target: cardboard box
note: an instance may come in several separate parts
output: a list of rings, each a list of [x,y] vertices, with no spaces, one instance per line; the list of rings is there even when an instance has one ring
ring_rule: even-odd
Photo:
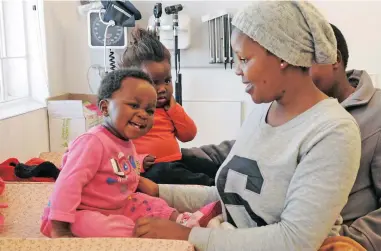
[[[103,117],[97,106],[97,99],[96,95],[80,94],[75,94],[69,93],[63,95],[52,97],[47,100],[47,106],[49,121],[49,129],[50,151],[55,152],[64,152],[67,148],[69,143],[77,137],[103,121]]]

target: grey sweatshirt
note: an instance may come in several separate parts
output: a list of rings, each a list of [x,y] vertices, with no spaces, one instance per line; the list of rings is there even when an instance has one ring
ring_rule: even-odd
[[[364,71],[359,71],[355,70],[347,72],[349,82],[357,89],[352,95],[342,102],[342,106],[353,115],[360,127],[362,146],[361,162],[359,172],[355,183],[349,197],[348,202],[342,212],[345,225],[341,228],[341,235],[347,236],[357,241],[368,251],[377,251],[381,250],[381,154],[381,90],[374,87],[368,74]]]
[[[190,156],[209,160],[213,162],[218,166],[222,166],[221,165],[225,160],[230,151],[234,144],[235,140],[226,140],[217,145],[212,144],[208,145],[200,146],[202,147],[182,148],[181,151],[183,156]]]
[[[369,251],[376,251],[381,250],[381,90],[374,87],[369,76],[365,71],[353,70],[347,72],[348,80],[357,89],[352,95],[342,102],[342,106],[350,113],[354,116],[360,128],[362,145],[360,168],[354,185],[349,197],[347,204],[341,213],[344,219],[344,225],[341,230],[340,234],[352,238],[358,242]],[[231,140],[222,142],[220,145],[208,145],[198,148],[182,149],[183,154],[208,159],[220,166],[226,158],[232,147],[235,141]]]
[[[358,171],[361,147],[359,129],[354,119],[333,99],[326,99],[282,126],[272,127],[264,121],[270,104],[258,105],[243,125],[233,147],[216,176],[216,187],[206,188],[194,187],[190,188],[166,185],[160,185],[160,196],[177,209],[194,211],[212,201],[219,200],[224,204],[223,211],[225,220],[239,228],[234,230],[193,228],[188,240],[200,251],[251,250],[271,251],[276,250],[299,250],[308,251],[317,250],[329,233],[346,202]]]

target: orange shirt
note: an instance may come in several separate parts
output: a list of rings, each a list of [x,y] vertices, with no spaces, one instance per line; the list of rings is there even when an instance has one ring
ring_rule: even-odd
[[[154,115],[154,123],[152,129],[144,136],[137,139],[133,140],[136,150],[138,154],[150,154],[156,157],[156,163],[165,162],[170,162],[180,160],[182,157],[179,145],[177,139],[183,142],[187,142],[193,140],[197,133],[197,128],[193,120],[189,117],[181,106],[177,104],[166,112],[164,108],[157,108]]]

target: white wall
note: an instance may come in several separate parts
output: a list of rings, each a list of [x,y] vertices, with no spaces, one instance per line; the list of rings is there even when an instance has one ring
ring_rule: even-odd
[[[87,45],[87,38],[86,19],[77,13],[77,7],[80,1],[48,1],[44,1],[47,48],[48,74],[50,87],[50,94],[53,96],[65,93],[69,91],[78,92],[83,92],[82,88],[86,85],[86,71],[90,64],[90,51]]]
[[[321,10],[328,20],[340,28],[345,36],[349,47],[350,55],[348,68],[366,69],[370,74],[381,74],[381,65],[378,63],[381,56],[381,35],[378,31],[381,26],[381,16],[379,16],[381,9],[381,1],[325,1],[317,0],[312,2]],[[227,85],[226,74],[222,73],[229,71],[223,69],[223,66],[212,65],[208,64],[208,54],[207,29],[206,25],[201,22],[201,16],[210,12],[222,9],[227,9],[233,12],[238,8],[246,5],[249,1],[162,1],[164,6],[178,3],[182,3],[184,7],[183,13],[190,15],[192,19],[192,40],[191,48],[181,52],[181,61],[184,79],[188,74],[193,74],[196,69],[209,69],[202,72],[204,86],[209,86],[211,77],[217,76],[216,82],[222,82],[223,86]],[[137,22],[139,26],[146,27],[149,16],[152,15],[152,8],[156,2],[152,1],[132,1],[142,13],[143,19]],[[103,55],[101,51],[92,50],[90,53],[91,57],[91,63],[99,64],[103,64]],[[77,83],[69,87],[72,89],[86,91],[87,87],[85,83],[79,85]],[[92,84],[95,88],[98,83],[98,79],[94,78]],[[219,90],[215,90],[223,95],[224,86]],[[239,84],[240,80],[236,78],[233,83]],[[184,80],[184,85],[191,84]],[[88,69],[83,65],[82,70]],[[242,92],[241,98],[245,96]],[[87,55],[87,52],[82,55]],[[185,90],[183,95],[186,95]],[[235,78],[228,78],[231,80]]]
[[[56,95],[67,92],[89,93],[87,78],[87,70],[91,64],[103,64],[103,52],[91,51],[87,46],[87,34],[86,17],[78,15],[77,8],[79,1],[56,1],[45,1],[44,5],[45,11],[49,86],[51,95]],[[201,22],[200,17],[210,11],[227,8],[233,10],[243,6],[246,2],[238,1],[164,1],[164,6],[181,2],[184,6],[183,13],[189,13],[192,18],[192,43],[190,49],[182,52],[183,94],[184,100],[196,97],[201,100],[203,98],[236,101],[242,100],[248,105],[244,107],[244,116],[250,108],[250,101],[243,91],[240,81],[230,69],[225,70],[222,66],[214,66],[207,64],[208,60],[206,28]],[[329,20],[340,28],[346,37],[350,49],[349,68],[366,69],[371,73],[381,75],[381,66],[379,62],[381,55],[381,34],[379,30],[381,26],[381,1],[313,1],[316,5],[326,16]],[[0,122],[0,138],[2,142],[0,148],[0,160],[16,154],[25,158],[36,156],[38,151],[47,149],[46,112],[42,110]],[[143,1],[131,1],[139,8],[143,15],[143,20],[138,22],[140,26],[145,27],[153,6],[157,2]],[[93,86],[97,87],[99,79],[94,71],[90,71],[89,77]],[[10,128],[23,124],[24,133],[19,135],[10,132]],[[25,143],[27,141],[36,141],[38,145]],[[6,146],[3,142],[12,142]],[[34,122],[34,127],[28,124]]]
[[[47,114],[45,109],[42,109],[19,116],[3,120],[0,120],[0,163],[11,157],[15,157],[22,161],[26,161],[33,157],[38,157],[40,152],[48,151],[49,147],[48,136],[48,129]]]
[[[86,40],[86,24],[83,20],[77,13],[76,8],[78,1],[45,1],[43,6],[44,10],[46,41],[46,52],[48,69],[49,91],[51,96],[59,95],[70,91],[69,84],[75,87],[75,83],[86,83],[86,74],[81,70],[89,65],[90,56]],[[10,157],[16,157],[23,161],[25,161],[33,157],[38,157],[40,152],[49,151],[48,130],[48,122],[46,109],[41,109],[36,111],[4,120],[0,120],[0,162]],[[86,53],[88,56],[86,61]]]
[[[325,14],[328,19],[340,29],[346,38],[350,54],[348,68],[365,69],[370,73],[373,74],[381,75],[381,67],[379,60],[381,57],[381,35],[380,31],[381,23],[381,18],[380,14],[381,10],[381,1],[314,1],[314,4]]]
[[[50,85],[53,96],[64,92],[79,92],[86,93],[90,92],[87,81],[87,70],[91,64],[103,64],[103,51],[92,50],[87,47],[87,25],[85,16],[80,16],[77,12],[78,1],[59,1],[45,1],[45,11]],[[325,14],[327,18],[341,29],[346,37],[350,51],[349,68],[367,69],[371,74],[381,74],[381,67],[377,60],[381,57],[381,35],[377,31],[381,25],[381,17],[377,15],[381,9],[381,2],[377,1],[314,1],[315,5]],[[186,79],[192,79],[192,75],[197,71],[197,79],[203,82],[196,84],[206,86],[213,85],[210,80],[213,76],[213,82],[221,83],[221,87],[215,91],[225,95],[225,87],[234,84],[239,85],[239,78],[235,78],[230,69],[224,71],[223,66],[209,65],[207,49],[207,28],[201,23],[200,16],[217,9],[225,9],[234,10],[245,5],[245,1],[164,1],[163,5],[166,6],[175,3],[182,3],[184,7],[183,13],[189,14],[192,18],[192,41],[191,48],[181,52],[181,60],[184,85],[191,84]],[[143,19],[137,22],[139,26],[145,27],[153,6],[157,2],[151,1],[132,1],[142,13]],[[97,88],[99,81],[96,72],[90,71],[89,76],[93,86]],[[241,92],[236,98],[245,100],[245,94]],[[185,91],[183,95],[187,95]],[[229,80],[226,80],[227,75]]]
[[[243,101],[242,110],[237,109],[218,115],[210,111],[202,110],[196,111],[196,107],[202,107],[200,103],[187,103],[183,108],[188,109],[199,128],[198,138],[192,142],[182,146],[191,146],[210,143],[218,143],[226,137],[232,137],[239,128],[239,123],[235,124],[235,120],[228,126],[225,121],[225,116],[233,118],[238,113],[242,113],[244,119],[249,113],[252,103],[248,96],[244,93],[240,78],[236,77],[229,67],[225,70],[223,65],[209,65],[208,40],[207,24],[201,22],[201,16],[220,9],[226,9],[232,13],[238,8],[245,6],[247,2],[239,1],[164,1],[163,7],[181,2],[184,7],[182,13],[188,14],[191,18],[192,27],[191,48],[181,51],[181,64],[183,79],[183,100],[195,102],[200,101],[206,106],[211,105],[215,106],[215,100],[234,102]],[[347,38],[350,52],[348,68],[366,69],[372,74],[381,74],[381,67],[378,62],[381,55],[381,35],[375,32],[381,25],[381,18],[378,14],[381,10],[381,2],[369,1],[313,1],[316,5],[330,21],[339,27]],[[153,12],[154,1],[133,1],[136,7],[141,11],[143,19],[138,22],[139,26],[146,27],[149,18]],[[102,51],[90,50],[91,63],[103,65],[103,56]],[[88,88],[85,83],[77,83],[68,87],[73,91],[77,90],[86,91]],[[99,86],[99,78],[91,74],[90,83],[94,90]],[[225,102],[220,102],[221,109],[226,109],[230,106]],[[203,123],[212,119],[214,123]],[[375,38],[370,39],[371,35]]]

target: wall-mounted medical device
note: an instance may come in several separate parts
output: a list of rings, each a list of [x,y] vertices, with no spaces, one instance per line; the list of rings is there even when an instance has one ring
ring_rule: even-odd
[[[95,49],[104,49],[105,43],[108,49],[124,49],[127,45],[127,28],[119,26],[113,26],[109,25],[102,20],[104,11],[100,10],[90,10],[88,13],[88,44],[90,48]],[[106,32],[106,41],[104,40],[105,36]],[[107,32],[105,31],[107,27]]]
[[[202,17],[202,22],[207,23],[208,27],[208,31],[209,39],[208,37],[209,45],[209,64],[224,64],[226,70],[226,65],[230,64],[231,69],[234,63],[233,54],[230,40],[232,29],[231,21],[232,17],[227,11],[219,11]]]
[[[148,25],[148,29],[158,31],[157,35],[164,46],[170,50],[174,50],[174,40],[173,15],[167,14],[157,18],[153,15],[149,18]],[[177,30],[178,34],[178,47],[181,51],[189,48],[191,44],[191,18],[185,13],[178,13],[178,26]]]
[[[111,49],[122,49],[126,47],[128,42],[127,39],[127,31],[126,27],[135,27],[135,21],[141,19],[141,13],[137,10],[133,4],[128,1],[123,0],[119,1],[101,1],[102,5],[102,8],[97,10],[90,10],[88,13],[88,41],[90,48],[103,48],[104,52],[104,69],[107,74],[107,61],[106,57],[107,49],[109,49],[109,61],[110,69],[112,70],[116,69],[114,53]]]

